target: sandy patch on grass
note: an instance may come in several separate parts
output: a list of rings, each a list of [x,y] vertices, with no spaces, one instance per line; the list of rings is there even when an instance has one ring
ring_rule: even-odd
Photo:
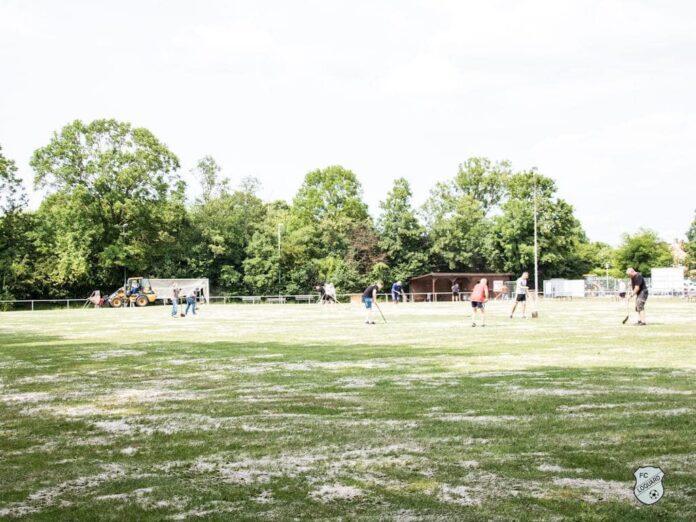
[[[425,415],[437,421],[456,422],[462,422],[485,423],[485,424],[492,423],[510,422],[517,421],[526,420],[527,417],[507,415],[475,415],[464,413],[430,413]]]
[[[482,501],[481,492],[474,488],[461,485],[459,486],[451,486],[446,484],[441,487],[437,497],[441,502],[452,503],[465,506],[473,506],[480,505]]]
[[[508,386],[509,391],[520,396],[581,396],[594,395],[601,392],[595,390],[581,389],[555,388],[528,388],[516,386]]]
[[[239,427],[238,419],[229,417],[216,418],[197,414],[173,414],[128,416],[117,419],[95,421],[93,425],[106,432],[117,435],[133,434],[152,435],[156,433],[169,435],[182,432],[199,431],[212,431],[227,427]]]
[[[125,470],[122,466],[115,464],[108,464],[103,466],[104,471],[98,474],[69,480],[53,486],[33,492],[22,502],[10,503],[7,507],[0,509],[0,517],[19,517],[38,513],[47,508],[59,505],[64,495],[83,495],[88,491],[97,487],[104,483],[125,477]]]
[[[549,489],[544,487],[544,483],[534,480],[527,480],[513,479],[477,469],[471,469],[466,476],[466,483],[458,485],[442,484],[436,492],[436,496],[441,502],[452,503],[465,506],[475,506],[487,501],[493,500],[497,498],[516,497],[528,497],[543,498]]]
[[[150,387],[146,388],[135,388],[118,390],[111,395],[99,399],[108,402],[124,403],[133,402],[146,403],[168,401],[190,401],[202,399],[206,394],[200,391],[184,390],[177,390],[155,387]]]
[[[426,461],[421,447],[410,444],[395,444],[384,446],[361,448],[342,448],[331,446],[317,448],[310,453],[286,453],[273,456],[252,457],[227,454],[214,454],[198,458],[191,462],[175,461],[167,464],[166,468],[158,467],[164,471],[185,470],[200,474],[213,474],[223,482],[240,485],[265,484],[282,477],[291,478],[306,476],[310,483],[316,483],[320,478],[324,481],[328,478],[339,479],[349,474],[357,480],[370,481],[381,485],[398,484],[377,475],[375,469],[385,467],[400,469],[405,467],[428,472],[424,465]]]
[[[355,393],[347,392],[331,392],[329,393],[322,393],[314,395],[314,398],[322,400],[342,400],[353,401],[362,400],[362,398]]]
[[[310,497],[325,503],[337,501],[346,501],[355,499],[364,495],[363,490],[351,486],[347,486],[339,484],[334,484],[332,485],[325,485],[309,493]]]
[[[134,357],[143,356],[147,354],[147,352],[139,350],[130,350],[120,349],[118,350],[113,350],[97,352],[91,355],[91,359],[100,361],[118,357]]]
[[[153,492],[153,488],[140,488],[128,493],[115,494],[103,495],[95,497],[95,500],[110,500],[131,501],[136,499],[140,499],[145,496],[150,494]]]
[[[233,459],[227,454],[216,454],[198,458],[189,465],[190,470],[196,473],[215,474],[224,482],[242,485],[253,484],[267,484],[271,479],[281,477],[293,477],[310,472],[317,462],[325,460],[327,456],[314,453],[312,454],[283,454],[275,457],[269,456],[254,458],[247,456],[241,458]]]
[[[71,382],[77,379],[74,375],[57,373],[55,374],[46,374],[23,377],[15,380],[14,383],[19,385],[52,383],[61,382]]]
[[[595,479],[555,478],[553,484],[564,488],[579,489],[587,492],[582,498],[586,501],[592,503],[603,501],[620,500],[630,500],[634,497],[631,484],[618,481]]]
[[[119,435],[124,434],[130,434],[134,432],[134,427],[129,424],[123,419],[117,420],[107,420],[97,421],[93,424],[98,428],[106,432]]]
[[[46,392],[26,392],[22,393],[4,393],[0,398],[3,402],[10,403],[32,403],[49,401],[53,400],[55,396]]]
[[[557,473],[561,472],[565,469],[558,465],[548,464],[542,464],[538,466],[537,465],[537,469],[543,472],[546,472]]]
[[[239,510],[240,506],[234,503],[223,501],[211,501],[198,508],[176,514],[169,517],[168,518],[172,520],[178,520],[197,519],[234,512]],[[229,520],[234,520],[231,516]]]
[[[558,411],[565,412],[575,412],[596,409],[611,409],[627,407],[631,407],[637,405],[638,403],[599,403],[595,404],[588,404],[566,405],[562,405],[557,408]]]
[[[370,388],[375,386],[378,380],[377,378],[340,378],[335,381],[336,385],[346,388]]]

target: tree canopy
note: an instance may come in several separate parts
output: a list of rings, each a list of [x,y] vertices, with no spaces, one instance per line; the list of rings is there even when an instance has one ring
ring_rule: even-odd
[[[650,230],[625,236],[619,248],[589,241],[570,203],[559,197],[555,180],[534,171],[514,171],[510,163],[475,156],[462,162],[450,180],[435,184],[422,208],[414,208],[411,187],[405,178],[397,178],[380,203],[377,217],[370,216],[357,175],[339,164],[309,171],[291,202],[265,202],[259,197],[260,181],[250,177],[237,178],[236,188],[212,155],[203,156],[190,172],[202,189],[194,201],[187,200],[187,186],[179,175],[179,158],[150,131],[108,118],[87,123],[76,119],[57,132],[30,159],[36,186],[47,191],[37,210],[29,210],[16,163],[0,152],[0,273],[3,297],[83,296],[96,288],[109,292],[122,284],[124,276],[145,275],[160,277],[209,277],[213,291],[228,294],[305,294],[320,282],[331,281],[343,292],[357,291],[376,279],[408,281],[413,276],[433,270],[520,272],[533,266],[533,207],[537,205],[541,277],[579,277],[588,272],[604,273],[607,263],[617,276],[630,264],[648,275],[651,267],[672,264],[668,246]],[[687,233],[686,247],[692,264],[696,256],[696,218]]]
[[[621,245],[617,249],[615,255],[615,261],[617,266],[621,271],[625,271],[628,267],[632,267],[646,276],[650,276],[652,268],[672,266],[673,262],[673,256],[668,244],[659,238],[655,232],[650,230],[642,229],[634,234],[624,234]]]

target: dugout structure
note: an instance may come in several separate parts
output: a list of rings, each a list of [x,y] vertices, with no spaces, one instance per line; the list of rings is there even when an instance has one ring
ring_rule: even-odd
[[[413,301],[426,301],[429,294],[432,301],[445,301],[451,300],[452,291],[451,289],[455,282],[459,284],[461,294],[469,294],[481,278],[486,277],[491,299],[504,295],[509,295],[511,288],[510,282],[515,274],[510,273],[441,272],[437,273],[430,273],[411,278],[409,282],[409,293]]]

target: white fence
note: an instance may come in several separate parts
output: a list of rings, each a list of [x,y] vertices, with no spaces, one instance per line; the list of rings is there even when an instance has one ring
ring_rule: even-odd
[[[276,294],[255,296],[243,295],[232,295],[210,296],[210,303],[221,304],[318,304],[320,299],[318,294],[281,295]],[[94,306],[85,298],[60,298],[58,299],[2,300],[0,300],[0,310],[31,311],[57,309],[80,309]],[[440,292],[438,293],[406,293],[408,302],[429,303],[447,303],[453,300],[451,292]],[[361,293],[353,294],[337,294],[338,303],[359,302]],[[668,294],[673,297],[683,297],[689,300],[696,300],[696,284],[692,290],[687,290],[679,294]],[[618,297],[618,291],[609,291],[598,295],[586,292],[585,297]],[[392,302],[391,293],[379,293],[378,300],[385,302]],[[491,296],[491,300],[509,300],[515,294],[506,294],[498,297]],[[468,302],[470,298],[470,292],[461,292],[459,296],[461,302]],[[546,298],[561,297],[557,294],[552,295],[547,293]],[[539,298],[543,300],[544,294],[540,292]],[[161,304],[151,304],[147,306],[161,306]],[[533,290],[529,292],[533,298],[534,294]],[[170,304],[167,299],[163,304]]]

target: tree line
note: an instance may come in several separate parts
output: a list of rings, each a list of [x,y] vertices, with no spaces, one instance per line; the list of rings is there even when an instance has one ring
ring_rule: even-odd
[[[462,163],[451,180],[435,184],[422,207],[414,208],[409,181],[399,177],[382,200],[376,220],[369,214],[357,175],[340,165],[309,171],[292,201],[263,201],[259,196],[260,183],[254,178],[245,178],[233,189],[213,157],[203,157],[193,170],[202,187],[200,198],[188,204],[178,157],[149,130],[114,120],[98,120],[88,123],[76,120],[55,133],[47,144],[35,150],[30,161],[36,188],[45,190],[46,195],[36,210],[28,210],[27,195],[17,174],[16,163],[0,149],[0,298],[7,299],[78,296],[87,295],[93,290],[112,291],[123,283],[124,274],[157,277],[208,277],[215,294],[306,294],[317,282],[332,281],[341,292],[358,291],[374,279],[407,281],[410,277],[432,271],[497,271],[517,273],[533,265],[533,212],[535,197],[538,209],[539,261],[540,278],[557,277],[577,278],[589,272],[604,274],[607,263],[615,276],[631,265],[648,274],[652,266],[672,266],[671,248],[653,232],[646,229],[625,237],[618,248],[589,240],[569,203],[558,196],[555,180],[530,170],[514,171],[510,163],[473,156]],[[696,254],[696,217],[687,234],[686,247],[692,267]]]

